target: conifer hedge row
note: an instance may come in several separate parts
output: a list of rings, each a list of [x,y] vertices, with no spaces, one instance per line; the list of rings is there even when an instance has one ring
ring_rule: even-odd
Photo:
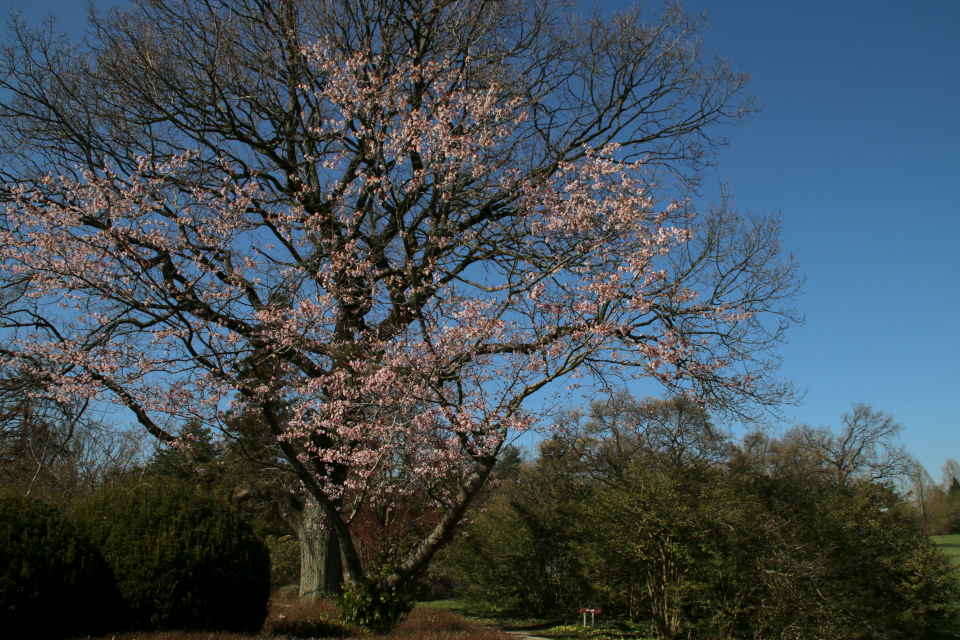
[[[111,572],[102,555],[70,520],[38,500],[10,495],[0,496],[0,629],[30,630],[31,637],[43,638],[85,634],[97,634],[108,630],[105,622],[121,613],[120,598]]]
[[[8,560],[0,564],[0,628],[30,629],[32,637],[59,637],[128,629],[198,629],[232,631],[258,631],[266,618],[269,595],[270,560],[267,548],[227,504],[201,494],[185,483],[167,483],[107,488],[78,506],[70,519],[36,500],[13,496],[0,497],[0,556]]]

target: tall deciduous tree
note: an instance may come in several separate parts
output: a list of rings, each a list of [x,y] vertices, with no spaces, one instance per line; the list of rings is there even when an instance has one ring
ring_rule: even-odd
[[[887,414],[862,403],[852,403],[852,410],[841,417],[842,427],[837,432],[826,426],[814,427],[804,424],[795,425],[778,438],[773,438],[763,433],[750,433],[744,440],[737,455],[737,464],[778,477],[811,477],[841,485],[857,482],[909,482],[909,476],[916,471],[916,464],[898,438],[904,427]]]
[[[797,267],[781,250],[777,220],[739,215],[726,201],[699,218],[685,197],[724,140],[713,125],[742,123],[754,110],[743,75],[700,51],[702,22],[671,3],[650,23],[636,9],[607,20],[595,15],[580,19],[552,0],[489,2],[478,0],[140,0],[130,11],[94,16],[86,45],[15,22],[1,60],[0,84],[8,96],[0,111],[5,208],[0,235],[2,276],[26,293],[3,306],[2,360],[41,376],[55,397],[108,400],[129,408],[146,430],[164,442],[177,441],[163,420],[221,425],[226,408],[257,414],[277,440],[285,460],[336,531],[346,578],[355,585],[375,577],[374,591],[389,590],[417,575],[447,539],[486,480],[507,437],[536,425],[540,417],[530,397],[578,373],[601,381],[649,377],[732,413],[778,404],[791,390],[776,379],[776,346],[796,316],[791,304],[799,285]],[[351,528],[363,508],[403,491],[428,493],[441,513],[433,528],[386,574],[366,577]],[[389,474],[399,461],[412,473]]]
[[[894,421],[893,417],[862,403],[853,403],[851,411],[842,416],[843,427],[838,434],[832,434],[824,440],[825,465],[838,483],[842,484],[855,479],[869,482],[892,481],[903,478],[909,471],[912,460],[898,439],[903,429],[902,425]]]
[[[562,441],[558,449],[573,457],[563,461],[563,465],[577,468],[594,479],[606,483],[624,480],[631,467],[645,460],[651,462],[668,460],[674,463],[717,461],[724,457],[729,446],[727,439],[714,425],[704,408],[683,395],[667,399],[650,398],[637,399],[623,389],[605,398],[592,401],[587,412],[577,409],[561,414],[558,420],[559,430],[555,438]]]
[[[955,489],[955,487],[960,487],[960,464],[954,458],[947,458],[942,468],[941,474],[942,480],[942,486],[944,491],[951,492],[959,489]]]

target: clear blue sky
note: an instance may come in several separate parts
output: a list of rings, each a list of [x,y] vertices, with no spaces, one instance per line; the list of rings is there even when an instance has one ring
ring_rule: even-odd
[[[793,331],[784,350],[784,374],[808,389],[805,405],[787,413],[797,422],[835,425],[853,401],[866,403],[891,414],[906,427],[903,442],[937,480],[946,457],[960,458],[960,36],[960,1],[895,2],[883,0],[829,1],[691,0],[684,5],[690,13],[707,12],[711,28],[705,35],[705,48],[722,54],[737,68],[752,74],[751,90],[765,107],[754,121],[731,135],[732,143],[721,155],[716,178],[729,181],[745,206],[760,212],[782,212],[786,244],[805,268],[807,283],[799,305],[807,324]]]
[[[960,0],[897,2],[884,0],[688,0],[684,5],[690,13],[707,12],[711,28],[705,33],[705,50],[722,54],[737,68],[752,74],[751,90],[765,107],[744,129],[729,131],[733,143],[722,152],[712,182],[728,181],[745,206],[757,212],[783,213],[786,245],[804,266],[808,282],[800,306],[807,324],[794,330],[784,350],[784,374],[809,391],[804,406],[786,411],[790,421],[835,425],[853,401],[866,403],[891,414],[906,427],[904,443],[938,481],[944,459],[960,457],[960,150]],[[81,0],[34,0],[26,11],[31,20],[44,13],[56,13],[75,34],[84,18]],[[613,11],[630,3],[600,0],[600,11]],[[0,8],[22,5],[19,0],[0,0]],[[649,9],[660,9],[660,2],[647,2]],[[98,0],[99,7],[116,3]]]

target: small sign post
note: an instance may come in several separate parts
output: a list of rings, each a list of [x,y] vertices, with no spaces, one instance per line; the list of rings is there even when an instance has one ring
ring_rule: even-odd
[[[587,628],[587,614],[589,613],[591,617],[591,622],[590,627],[595,629],[595,615],[602,613],[601,609],[597,608],[580,608],[578,612],[583,614],[583,624],[584,628]]]

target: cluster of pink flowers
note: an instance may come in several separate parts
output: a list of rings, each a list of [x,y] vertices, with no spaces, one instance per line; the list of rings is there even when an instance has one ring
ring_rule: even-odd
[[[324,116],[306,130],[325,155],[300,161],[323,180],[278,196],[254,176],[239,177],[223,162],[223,181],[215,190],[195,177],[192,152],[161,161],[143,157],[136,172],[118,176],[107,167],[78,181],[52,175],[35,189],[17,187],[5,207],[6,224],[0,231],[0,262],[6,275],[30,282],[18,326],[7,331],[1,363],[45,371],[53,394],[102,398],[150,414],[220,422],[226,408],[280,406],[288,413],[278,438],[292,446],[321,489],[347,512],[357,501],[397,490],[395,477],[387,488],[382,470],[401,463],[410,468],[411,487],[429,485],[443,503],[463,468],[494,455],[508,438],[544,422],[544,410],[530,404],[531,397],[585,368],[620,376],[656,377],[671,387],[684,379],[718,377],[731,362],[706,333],[692,337],[664,320],[681,313],[715,325],[735,324],[751,317],[734,302],[718,301],[682,283],[664,259],[691,241],[693,220],[683,204],[658,202],[642,163],[618,161],[619,148],[572,149],[556,166],[533,164],[515,135],[527,116],[523,100],[494,82],[472,87],[471,60],[439,59],[390,67],[371,53],[345,57],[325,42],[306,50],[318,82],[309,86]],[[733,386],[750,380],[729,375]]]

